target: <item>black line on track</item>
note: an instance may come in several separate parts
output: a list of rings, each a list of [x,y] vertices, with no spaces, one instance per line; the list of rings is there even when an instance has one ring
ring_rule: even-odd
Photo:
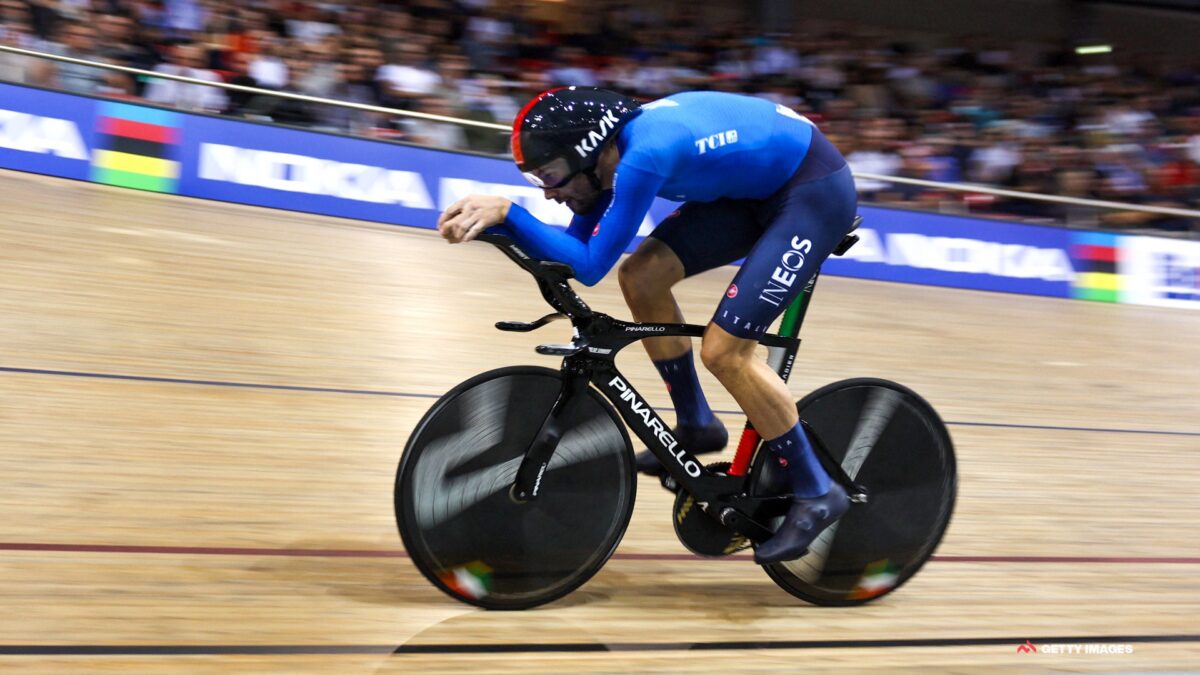
[[[374,390],[286,385],[280,385],[226,381],[189,379],[100,373],[4,367],[0,367],[0,372],[67,377],[191,385],[252,389],[358,395],[436,399],[441,395]]]
[[[381,390],[338,388],[291,385],[281,385],[213,380],[207,380],[71,371],[8,367],[0,367],[0,372],[10,373],[127,381],[207,386],[250,389],[407,398],[434,399],[440,398],[440,394],[427,394]],[[1200,432],[1081,427],[1023,424],[947,421],[946,425],[1043,430],[1175,436],[1190,437],[1200,437]],[[744,415],[741,411],[714,410],[717,414]],[[670,411],[674,408],[663,407],[659,410]]]
[[[408,558],[407,552],[397,549],[339,549],[184,546],[88,544],[18,542],[0,542],[0,551],[120,554],[210,555],[229,556],[337,557],[360,558]],[[1114,556],[1008,556],[986,555],[939,555],[931,556],[930,561],[940,563],[1073,564],[1182,564],[1191,565],[1200,564],[1200,557],[1163,556],[1149,557]],[[719,558],[705,557],[689,553],[626,553],[618,552],[611,557],[615,560],[626,560],[656,562],[685,561],[720,562],[726,561],[743,562],[751,560],[751,555],[736,555]]]
[[[1014,648],[1031,641],[1034,645],[1059,644],[1135,644],[1200,642],[1200,634],[1176,635],[1100,635],[1096,636],[1004,637],[894,639],[840,640],[672,642],[586,643],[417,644],[396,646],[363,644],[287,645],[0,645],[0,656],[170,656],[211,655],[350,655],[487,654],[615,652],[789,650],[906,648],[984,646],[1008,646]]]

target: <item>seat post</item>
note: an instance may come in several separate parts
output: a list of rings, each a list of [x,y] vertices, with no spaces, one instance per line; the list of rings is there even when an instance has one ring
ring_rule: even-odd
[[[792,338],[797,336],[807,311],[810,299],[814,291],[817,280],[820,274],[819,267],[813,276],[793,301],[787,307],[781,321],[779,335],[783,337]]]

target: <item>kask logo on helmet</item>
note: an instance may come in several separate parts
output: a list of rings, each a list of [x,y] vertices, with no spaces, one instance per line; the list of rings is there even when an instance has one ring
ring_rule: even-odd
[[[610,132],[620,122],[613,110],[610,108],[605,111],[604,116],[599,120],[598,128],[590,131],[587,136],[579,143],[573,147],[581,157],[586,158],[600,146],[605,140]]]

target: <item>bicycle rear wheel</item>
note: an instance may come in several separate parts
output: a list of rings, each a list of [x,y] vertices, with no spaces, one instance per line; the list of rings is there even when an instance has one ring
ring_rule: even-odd
[[[956,462],[950,437],[942,420],[926,401],[906,387],[881,379],[859,378],[833,383],[812,392],[796,404],[800,415],[810,426],[818,439],[856,484],[866,489],[866,503],[853,503],[847,514],[820,535],[802,559],[765,566],[765,571],[784,590],[813,604],[841,606],[863,604],[893,592],[914,575],[932,555],[948,526],[956,495]],[[756,493],[768,494],[771,485],[778,485],[774,472],[775,463],[767,461],[768,453],[764,448],[754,460]]]
[[[415,565],[435,586],[457,600],[489,609],[523,609],[550,602],[578,588],[600,569],[618,545],[632,514],[636,486],[630,439],[612,407],[592,388],[575,398],[564,414],[562,439],[541,479],[539,497],[526,503],[517,503],[508,495],[522,459],[559,394],[563,382],[559,372],[545,368],[526,366],[489,371],[462,383],[437,401],[417,426],[406,447],[398,469],[394,497],[397,522],[404,545]]]

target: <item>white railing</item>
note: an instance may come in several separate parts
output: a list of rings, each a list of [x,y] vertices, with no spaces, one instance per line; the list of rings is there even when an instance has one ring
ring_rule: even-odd
[[[357,110],[409,117],[464,126],[469,126],[508,131],[510,127],[497,124],[405,110],[338,100],[221,82],[215,82],[185,76],[159,72],[65,56],[39,52],[10,46],[0,45],[0,52],[5,52],[55,61],[87,66],[125,73],[229,90],[270,96],[280,98],[321,104]]]
[[[150,77],[306,102],[431,121],[508,132],[511,127],[507,125],[463,119],[408,110],[343,101],[301,94],[206,80],[65,56],[46,53],[15,47],[0,45],[0,52],[4,52]],[[1173,216],[1200,220],[1200,211],[1196,210],[1135,204],[1015,191],[980,185],[939,182],[869,173],[855,172],[856,177],[896,184],[912,185],[946,191],[971,193],[1088,207],[1105,210],[1114,210]]]

